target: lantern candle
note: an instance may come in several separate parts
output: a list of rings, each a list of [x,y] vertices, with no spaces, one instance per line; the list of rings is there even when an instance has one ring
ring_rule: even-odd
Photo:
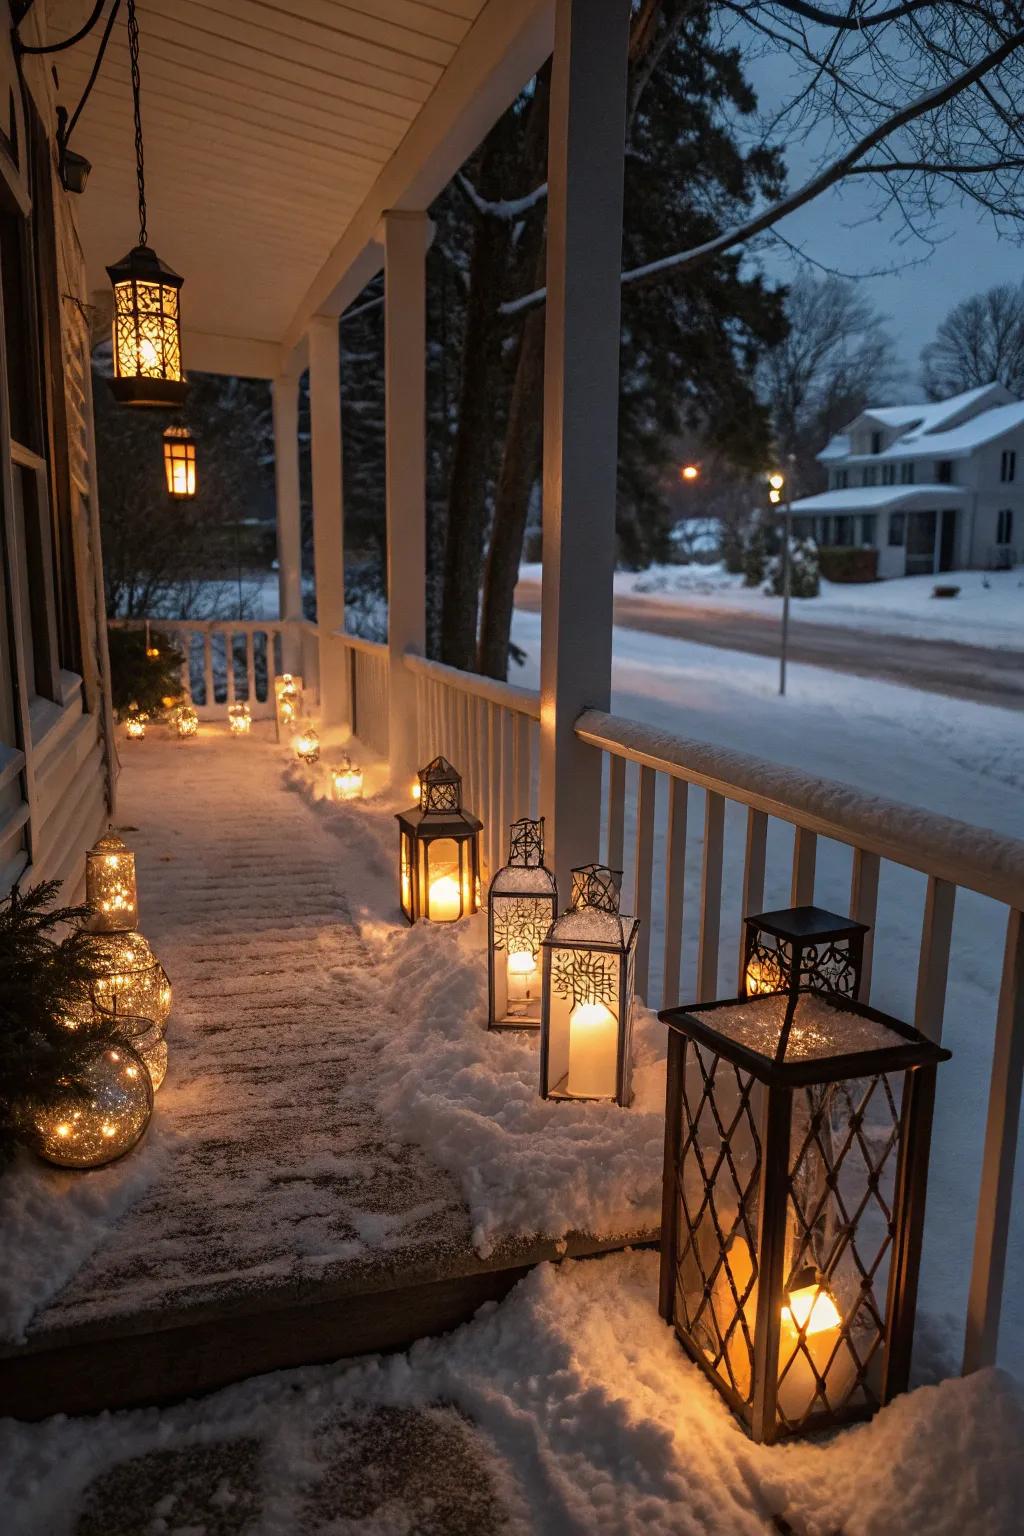
[[[231,734],[236,735],[244,735],[250,732],[252,724],[252,717],[248,704],[242,703],[229,704],[228,711],[228,721]]]
[[[531,1000],[538,969],[536,958],[531,950],[522,950],[509,953],[506,965],[508,1010],[510,1017],[519,1013],[525,1014],[527,1006]]]
[[[456,920],[461,916],[462,908],[460,888],[457,880],[447,874],[433,880],[429,886],[428,916],[431,921],[447,922]]]
[[[831,1292],[823,1282],[815,1278],[812,1271],[796,1277],[782,1308],[779,1353],[778,1408],[791,1420],[800,1420],[813,1405],[819,1391],[818,1380],[825,1380],[829,1400],[840,1404],[848,1396],[856,1376],[855,1362],[842,1335],[842,1316]]]
[[[543,821],[523,818],[510,825],[508,862],[495,874],[488,892],[488,1029],[539,1029],[541,1016],[540,947],[557,913],[557,895],[554,875],[544,866]]]
[[[569,1059],[567,1091],[570,1096],[586,1098],[614,1098],[616,1090],[618,1027],[615,1017],[602,1002],[580,1002],[571,1012],[569,1022]]]

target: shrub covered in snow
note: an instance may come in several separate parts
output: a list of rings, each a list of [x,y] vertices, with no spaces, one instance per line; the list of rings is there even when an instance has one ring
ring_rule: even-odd
[[[813,539],[794,537],[790,541],[790,594],[796,598],[813,598],[818,596],[820,591],[820,573],[817,547]],[[783,547],[778,550],[767,565],[765,592],[777,596],[783,595]]]

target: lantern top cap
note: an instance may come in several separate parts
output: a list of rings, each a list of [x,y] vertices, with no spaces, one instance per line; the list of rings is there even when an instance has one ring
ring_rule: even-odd
[[[760,994],[741,1000],[731,999],[659,1012],[661,1021],[751,1073],[754,1077],[777,1087],[831,1081],[937,1064],[952,1054],[903,1022],[865,1004],[802,988],[793,999],[784,994]],[[786,1034],[787,1011],[792,1022]]]
[[[93,853],[105,854],[118,853],[126,853],[131,851],[118,834],[111,829],[100,837],[89,851]]]
[[[184,281],[183,277],[159,258],[154,250],[149,246],[136,245],[119,261],[107,267],[107,272],[112,284],[133,280],[147,282],[153,282],[180,289]]]
[[[869,926],[851,918],[811,905],[805,905],[748,916],[745,920],[747,925],[782,939],[799,942],[822,942],[857,934],[867,934]]]
[[[510,823],[508,867],[538,868],[543,866],[544,854],[544,817],[538,819],[522,818]]]
[[[572,869],[571,909],[576,910],[587,908],[618,915],[623,871],[594,863]]]
[[[418,771],[420,789],[420,809],[425,814],[450,814],[462,810],[462,777],[447,759],[439,755]]]
[[[187,426],[175,424],[167,427],[163,434],[164,439],[183,440],[192,440],[192,435],[190,430]]]

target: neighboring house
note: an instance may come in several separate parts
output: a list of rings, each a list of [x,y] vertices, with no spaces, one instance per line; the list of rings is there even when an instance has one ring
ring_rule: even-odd
[[[876,548],[879,577],[928,574],[966,567],[1005,568],[1013,565],[1024,542],[1024,404],[998,383],[990,383],[941,402],[867,408],[829,442],[817,457],[829,473],[829,490],[793,502],[797,531],[812,532],[820,545]]]
[[[11,17],[5,6],[0,39],[0,616],[0,896],[16,879],[69,878],[68,899],[83,879],[83,851],[102,828],[111,808],[114,755],[108,700],[103,590],[95,484],[87,285],[71,203],[56,174],[52,61],[26,56],[20,75],[11,52]],[[37,40],[35,11],[22,22],[23,39]]]

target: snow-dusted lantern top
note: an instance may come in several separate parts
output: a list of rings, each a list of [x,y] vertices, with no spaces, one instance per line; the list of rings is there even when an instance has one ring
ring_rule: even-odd
[[[276,734],[278,742],[289,741],[297,727],[302,710],[303,696],[303,677],[287,673],[283,673],[274,677],[275,711]]]
[[[745,918],[744,985],[746,995],[792,991],[806,987],[848,998],[858,997],[867,925],[814,906],[806,905]]]
[[[444,757],[438,756],[418,773],[420,792],[419,804],[396,816],[400,831],[400,902],[403,914],[411,924],[424,917],[434,921],[453,921],[477,911],[479,904],[479,835],[482,825],[478,818],[462,808],[462,777]]]
[[[129,931],[137,928],[138,920],[135,856],[119,836],[110,830],[86,853],[86,903],[93,910],[88,926],[95,932]]]
[[[693,1360],[702,1368],[755,1440],[766,1442],[868,1416],[908,1384],[936,1066],[950,1055],[914,1029],[853,999],[806,988],[669,1010],[659,1016],[670,1026],[663,1204],[660,1309]]]
[[[538,820],[522,819],[511,824],[508,863],[498,871],[490,885],[488,900],[488,936],[489,1028],[539,1028],[541,1015],[541,944],[558,912],[555,876],[544,866],[543,819]]]
[[[541,1092],[544,1097],[580,1099],[611,1099],[623,1105],[630,1103],[632,1005],[638,921],[619,912],[621,872],[594,864],[572,870],[572,907],[554,921],[543,943],[544,963],[541,1035]]]

